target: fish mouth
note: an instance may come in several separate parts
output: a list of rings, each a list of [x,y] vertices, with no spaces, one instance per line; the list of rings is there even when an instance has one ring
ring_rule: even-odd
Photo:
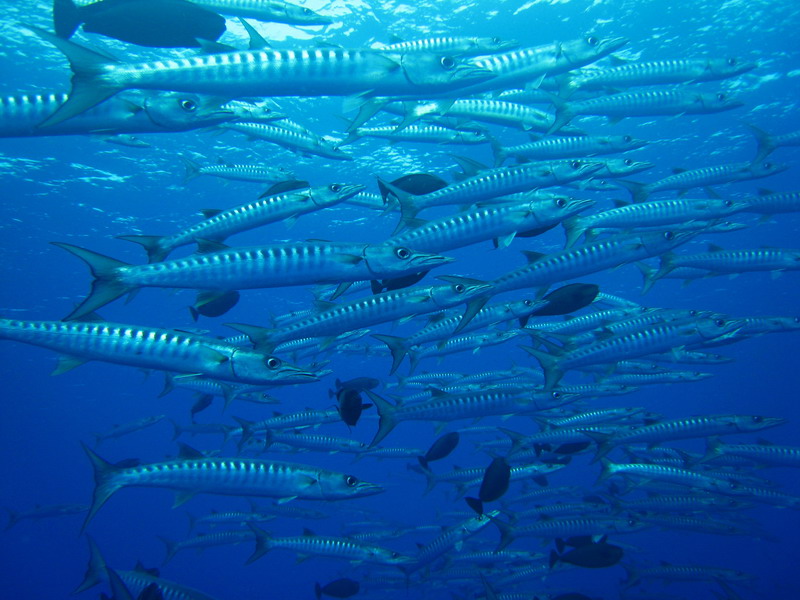
[[[415,269],[424,267],[428,269],[439,266],[455,262],[455,258],[432,254],[424,254],[420,253],[413,258],[412,263]]]
[[[784,418],[776,417],[762,417],[760,424],[764,428],[777,426],[788,422],[788,420]]]
[[[345,199],[348,199],[366,189],[367,185],[357,184],[344,184],[339,191],[339,195]]]
[[[300,383],[320,381],[319,373],[305,370],[296,367],[294,368],[285,368],[281,370],[276,379],[283,381]]]
[[[596,204],[596,201],[591,199],[572,199],[568,207],[572,211],[580,212],[589,208]]]
[[[487,283],[485,284],[477,284],[468,286],[465,293],[465,297],[471,299],[475,296],[478,296],[487,291],[496,287],[492,284]]]
[[[603,51],[608,52],[612,52],[625,45],[628,43],[629,39],[624,37],[618,37],[614,38],[610,38],[601,40],[599,44],[599,48]]]
[[[359,482],[355,490],[357,496],[369,496],[378,494],[382,493],[386,491],[386,489],[380,485],[366,482]]]
[[[487,80],[492,79],[498,75],[490,69],[473,64],[474,63],[465,62],[456,66],[452,72],[455,78],[459,80],[474,80],[478,79]]]

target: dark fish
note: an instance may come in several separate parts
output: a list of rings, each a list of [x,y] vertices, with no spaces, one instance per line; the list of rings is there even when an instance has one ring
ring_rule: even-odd
[[[371,290],[375,295],[383,291],[392,291],[409,287],[423,279],[428,272],[419,272],[401,277],[390,279],[386,279],[379,281],[375,280],[371,281]]]
[[[496,457],[490,464],[485,471],[477,499],[469,497],[465,498],[469,506],[479,514],[483,514],[483,503],[496,500],[503,496],[508,489],[510,480],[511,469],[507,461],[501,457]]]
[[[430,447],[424,456],[418,459],[424,468],[427,468],[429,462],[442,459],[448,456],[458,445],[460,437],[458,432],[450,432],[438,438]]]
[[[322,587],[319,583],[315,583],[315,595],[318,600],[324,595],[339,598],[348,598],[353,596],[359,592],[360,584],[356,581],[346,578],[342,578],[330,582]]]
[[[200,315],[208,317],[215,317],[220,316],[226,313],[238,303],[240,296],[239,291],[216,292],[202,291],[197,294],[197,298],[195,304],[189,308],[193,320],[197,321]]]
[[[184,0],[103,0],[80,8],[71,0],[54,0],[53,10],[54,28],[57,36],[68,40],[83,23],[83,31],[99,34],[137,45],[151,47],[200,47],[200,40],[216,41],[226,30],[225,17]]]
[[[391,182],[391,185],[409,193],[415,195],[422,195],[430,193],[446,187],[448,183],[442,179],[433,175],[422,173],[416,173],[403,176]],[[378,185],[383,201],[388,204],[388,197],[391,192],[379,178]]]
[[[599,292],[599,286],[592,284],[583,284],[577,283],[564,286],[544,296],[544,300],[548,301],[549,303],[531,314],[531,316],[549,316],[567,314],[573,312],[590,304],[594,301]]]
[[[354,390],[359,392],[373,389],[379,386],[381,382],[377,379],[368,377],[360,377],[349,380],[341,381],[337,379],[335,383],[337,390],[337,392],[341,390]]]
[[[362,400],[361,396],[358,391],[351,389],[343,389],[337,392],[338,408],[339,414],[345,424],[352,427],[356,425],[360,417],[365,405]]]
[[[197,413],[201,412],[207,408],[211,405],[214,397],[212,394],[205,394],[200,397],[191,408],[190,414],[192,422],[194,422],[194,417]]]
[[[605,537],[598,542],[594,542],[587,536],[571,538],[565,542],[557,539],[558,552],[551,550],[549,564],[552,569],[559,561],[586,568],[604,568],[614,566],[622,559],[624,552],[622,548],[607,543]],[[565,544],[575,547],[571,550],[562,554]]]

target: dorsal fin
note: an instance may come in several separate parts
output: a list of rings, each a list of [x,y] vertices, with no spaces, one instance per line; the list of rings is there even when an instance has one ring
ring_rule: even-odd
[[[231,248],[225,244],[216,241],[199,238],[195,240],[197,244],[198,248],[198,253],[210,253],[223,251]]]
[[[276,183],[275,183],[259,196],[259,198],[263,198],[269,196],[287,192],[294,190],[303,189],[310,187],[309,182],[301,180],[288,180]]]
[[[539,261],[547,255],[543,253],[532,251],[527,251],[523,250],[522,253],[526,258],[529,264]]]
[[[178,456],[182,459],[190,459],[205,458],[205,456],[199,451],[186,444],[181,442],[179,445],[179,452]]]
[[[221,209],[201,209],[200,212],[203,216],[204,218],[208,219],[215,216],[219,214],[224,211]]]

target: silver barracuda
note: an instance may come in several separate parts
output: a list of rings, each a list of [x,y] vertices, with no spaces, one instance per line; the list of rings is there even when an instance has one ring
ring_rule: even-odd
[[[412,347],[407,350],[410,361],[410,374],[414,371],[423,358],[440,357],[463,352],[470,352],[476,354],[486,347],[502,344],[520,335],[520,330],[512,330],[506,331],[491,331],[483,333],[468,334],[450,338],[444,343],[426,347]],[[481,303],[476,301],[474,306],[478,307]],[[475,314],[470,311],[464,314]],[[464,322],[463,316],[459,325]]]
[[[284,549],[293,551],[302,556],[322,556],[349,560],[354,565],[365,563],[370,563],[388,565],[402,565],[410,562],[411,558],[385,548],[341,537],[320,536],[307,529],[304,530],[304,535],[295,537],[274,537],[252,525],[249,525],[256,537],[256,547],[246,564],[252,563],[272,549]]]
[[[266,183],[273,183],[284,181],[293,177],[292,173],[284,168],[260,164],[232,164],[220,159],[217,164],[202,166],[185,157],[181,157],[186,169],[184,184],[202,175],[215,177],[226,180]]]
[[[552,389],[558,382],[566,370],[591,364],[612,364],[618,361],[647,355],[659,352],[666,352],[676,347],[690,347],[729,336],[734,335],[743,324],[741,320],[731,319],[723,315],[717,315],[712,317],[702,317],[688,323],[679,321],[657,324],[641,330],[626,334],[617,335],[588,345],[565,349],[551,345],[550,349],[557,354],[549,354],[543,351],[528,347],[523,348],[539,361],[545,373],[545,389]]]
[[[757,67],[756,63],[741,60],[735,57],[722,59],[671,59],[655,61],[637,61],[609,68],[592,68],[579,71],[573,75],[567,75],[562,90],[566,91],[643,86],[719,80],[735,76],[749,71]]]
[[[630,385],[635,386],[659,384],[685,383],[699,381],[712,377],[713,373],[706,373],[695,371],[678,371],[662,373],[613,375],[609,377],[602,377],[602,383],[609,384]]]
[[[297,431],[276,431],[266,430],[266,445],[267,449],[271,444],[283,444],[293,448],[333,453],[342,452],[352,454],[359,454],[367,450],[367,444],[348,438],[327,435],[302,433]]]
[[[108,57],[36,28],[30,28],[40,36],[54,45],[67,56],[74,74],[69,100],[44,122],[43,126],[54,125],[79,114],[121,91],[130,88],[215,94],[230,97],[263,96],[348,96],[358,94],[419,97],[456,90],[470,83],[491,78],[492,74],[485,69],[461,59],[429,53],[388,53],[365,49],[317,48],[298,50],[269,50],[243,51],[129,64],[110,61]]]
[[[749,207],[743,212],[755,213],[763,215],[762,219],[766,220],[771,215],[778,213],[783,213],[800,212],[800,192],[795,191],[774,193],[768,190],[760,190],[759,195],[746,197],[745,201]]]
[[[86,262],[95,278],[90,295],[67,318],[74,319],[92,312],[124,294],[142,287],[155,287],[209,290],[223,293],[241,289],[265,288],[328,282],[339,283],[369,279],[386,279],[423,271],[452,262],[450,258],[416,252],[400,246],[325,242],[301,242],[267,246],[231,248],[193,255],[186,258],[134,266],[79,247],[61,243],[54,244],[74,254]],[[205,296],[201,302],[210,300]]]
[[[717,219],[748,210],[749,202],[729,199],[694,199],[682,198],[630,204],[622,203],[617,208],[590,215],[573,217],[563,222],[567,240],[566,247],[571,247],[588,229],[610,227],[626,230],[643,227],[651,227],[677,224],[693,221],[703,221]]]
[[[772,135],[757,127],[749,123],[748,125],[756,138],[758,146],[756,157],[751,162],[756,163],[760,162],[777,148],[782,147],[800,146],[800,130],[796,130],[788,133]]]
[[[639,148],[647,145],[647,141],[634,138],[629,135],[615,135],[608,136],[550,137],[519,145],[511,146],[493,145],[495,156],[495,165],[500,165],[509,157],[533,160],[542,160],[573,157],[583,157],[623,152]]]
[[[388,140],[391,144],[403,142],[457,145],[469,145],[486,143],[490,141],[487,133],[477,126],[471,126],[467,125],[454,128],[437,125],[409,125],[400,129],[395,125],[375,127],[357,127],[350,130],[347,138],[341,142],[339,146],[352,143],[362,138],[375,138]]]
[[[224,210],[204,210],[205,220],[179,232],[168,236],[146,236],[140,235],[122,236],[118,238],[141,244],[148,253],[149,262],[162,262],[173,249],[202,240],[210,240],[216,242],[223,242],[231,235],[281,220],[290,226],[301,215],[332,206],[344,201],[363,190],[365,186],[359,185],[334,183],[326,186],[309,187],[305,185],[287,192],[271,194],[253,201]]]
[[[325,25],[334,22],[331,18],[319,14],[308,8],[280,0],[188,0],[191,2],[209,10],[225,15],[254,19],[266,22],[275,22],[302,26]]]
[[[763,248],[736,250],[726,250],[714,245],[709,245],[709,252],[689,255],[678,255],[669,253],[662,256],[660,270],[651,276],[651,280],[656,280],[676,269],[685,267],[705,269],[708,276],[725,273],[737,273],[755,271],[767,271],[780,272],[786,270],[800,270],[800,249]]]
[[[211,126],[236,118],[235,110],[229,108],[218,98],[193,93],[129,93],[112,98],[66,122],[43,129],[38,125],[64,105],[68,97],[65,93],[46,93],[28,94],[0,97],[0,137],[22,137],[68,135],[114,135],[124,133],[156,133],[188,130]]]
[[[732,456],[750,459],[763,466],[775,466],[800,467],[800,447],[778,445],[762,440],[755,444],[723,444],[717,437],[707,439],[707,450],[700,462],[715,462],[720,459]]]
[[[476,37],[450,36],[403,41],[397,41],[387,44],[378,46],[379,50],[404,53],[419,52],[427,52],[444,53],[462,56],[485,54],[505,51],[518,47],[518,42],[511,40],[506,40],[496,37]]]
[[[723,93],[703,93],[682,89],[673,90],[657,90],[637,92],[626,92],[584,100],[565,102],[561,98],[553,97],[556,108],[555,122],[548,133],[557,131],[574,117],[580,115],[592,115],[605,116],[615,121],[628,117],[692,114],[709,114],[733,109],[743,106],[742,102]]]
[[[257,384],[310,382],[318,380],[316,375],[263,353],[221,342],[213,338],[192,335],[177,331],[106,322],[62,321],[27,321],[0,319],[0,339],[17,341],[57,351],[63,355],[54,374],[63,373],[88,361],[97,360],[142,368],[199,374],[225,381]]]
[[[176,542],[163,537],[158,538],[165,544],[166,555],[162,565],[167,565],[178,552],[188,549],[194,549],[201,551],[209,547],[230,546],[252,541],[256,538],[254,534],[250,529],[244,530],[232,530],[204,533],[195,537]]]
[[[279,343],[305,337],[318,337],[331,338],[345,332],[365,328],[369,326],[445,309],[465,303],[487,290],[490,286],[482,282],[448,276],[450,283],[432,286],[421,286],[385,292],[338,305],[323,305],[323,310],[307,318],[298,320],[279,328],[268,329],[249,325],[236,324],[231,326],[249,336],[255,347],[262,350],[268,348],[272,351]]]
[[[282,146],[293,152],[306,156],[314,155],[332,159],[351,161],[355,158],[339,149],[338,145],[307,130],[299,131],[281,126],[281,120],[270,124],[239,122],[230,122],[221,124],[219,128],[244,134],[253,140],[262,140]]]
[[[766,162],[756,164],[743,162],[718,165],[688,170],[676,168],[674,174],[652,183],[644,184],[631,181],[619,180],[620,184],[629,190],[634,202],[644,202],[650,194],[668,190],[678,190],[684,193],[693,188],[761,178],[770,176],[786,170],[789,166],[785,164]]]
[[[146,428],[156,424],[165,419],[167,415],[154,415],[131,422],[123,424],[118,424],[106,432],[102,433],[94,433],[97,447],[104,441],[110,439],[116,439],[129,434]]]
[[[488,170],[430,193],[419,195],[412,194],[392,184],[379,179],[379,183],[400,201],[402,219],[406,221],[413,218],[422,210],[436,206],[471,204],[520,192],[527,192],[533,189],[556,186],[579,179],[588,178],[603,167],[598,163],[574,160],[569,162],[555,164],[546,162],[525,164]]]
[[[648,567],[635,567],[629,566],[625,567],[628,578],[623,584],[624,589],[630,587],[645,579],[661,579],[667,581],[702,581],[717,582],[721,581],[740,582],[752,580],[754,576],[742,571],[718,567],[697,565],[681,565],[663,564],[658,566]]]
[[[598,516],[581,516],[546,519],[528,526],[510,526],[502,522],[498,522],[501,532],[501,541],[496,549],[501,550],[505,548],[516,539],[522,537],[565,538],[577,536],[589,536],[616,535],[636,532],[648,527],[647,523],[634,517]]]
[[[197,453],[190,459],[184,450],[183,458],[167,461],[127,467],[119,467],[105,461],[88,448],[83,447],[93,464],[96,484],[92,505],[85,521],[84,528],[108,499],[117,491],[126,487],[156,487],[178,491],[176,505],[180,505],[199,493],[240,496],[273,497],[285,502],[298,498],[325,501],[349,499],[373,495],[385,491],[378,485],[360,481],[354,476],[308,465],[252,459],[230,458],[207,458]]]

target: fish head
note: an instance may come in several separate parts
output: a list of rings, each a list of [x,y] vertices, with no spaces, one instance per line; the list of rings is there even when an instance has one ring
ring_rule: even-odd
[[[636,138],[629,135],[616,135],[614,136],[607,136],[608,145],[616,151],[621,152],[640,148],[645,146],[650,142]]]
[[[296,25],[327,25],[333,23],[333,19],[323,16],[308,8],[296,5],[286,2],[268,2],[268,10],[271,12],[280,12],[280,22]],[[264,20],[277,20],[272,17]]]
[[[359,480],[356,476],[330,471],[319,471],[317,474],[317,483],[319,487],[322,498],[326,500],[335,500],[360,497],[375,495],[386,491],[382,486]]]
[[[236,113],[225,105],[226,100],[207,95],[178,92],[170,92],[148,95],[144,101],[143,107],[149,119],[158,126],[170,131],[175,131],[216,124],[231,120],[236,117]]]
[[[735,429],[740,432],[756,431],[781,425],[788,421],[783,418],[762,416],[760,415],[737,415],[733,417],[733,424]]]
[[[467,52],[470,54],[489,54],[508,51],[519,47],[519,42],[515,40],[504,40],[498,37],[476,37],[469,38],[470,46]]]
[[[706,233],[726,233],[745,229],[749,227],[747,224],[728,221],[721,221],[717,222],[698,222],[701,226],[702,231]]]
[[[452,89],[490,79],[495,76],[491,71],[469,60],[451,56],[428,53],[405,53],[400,56],[398,61],[408,82],[413,86],[425,89],[431,87],[437,90]]]
[[[538,221],[547,221],[556,220],[561,221],[577,214],[589,208],[595,204],[595,200],[575,198],[563,195],[557,195],[550,198],[541,199],[530,202],[529,207],[530,214],[536,215]]]
[[[276,110],[276,105],[270,101],[257,101],[235,100],[224,103],[224,108],[233,111],[235,119],[250,122],[257,122],[262,123],[282,120],[286,118],[286,115]]]
[[[593,35],[588,35],[582,38],[558,44],[557,53],[559,57],[564,56],[573,65],[580,66],[593,62],[615,51],[620,48],[628,42],[627,38],[620,37],[603,39]]]
[[[664,230],[662,231],[647,232],[638,236],[641,244],[647,249],[650,256],[654,256],[676,247],[688,241],[699,232],[696,230],[685,231],[671,230]]]
[[[544,300],[530,299],[519,300],[508,302],[506,305],[507,310],[515,318],[523,318],[528,316],[540,308],[548,304],[548,301]]]
[[[333,183],[326,186],[322,186],[311,188],[308,192],[306,198],[318,207],[324,207],[334,205],[346,200],[354,196],[364,190],[366,186],[358,184],[351,184]]]
[[[427,253],[420,252],[388,242],[382,244],[368,245],[363,252],[364,258],[373,277],[378,278],[390,278],[408,274],[426,272],[433,268],[454,262],[453,258]]]
[[[634,174],[654,167],[656,164],[646,161],[638,161],[628,158],[621,158],[619,159],[607,159],[603,161],[609,172],[614,177]]]
[[[695,98],[695,102],[704,108],[708,112],[714,112],[728,110],[740,107],[745,104],[739,100],[735,96],[722,92],[716,93],[711,93],[697,94]]]
[[[286,362],[277,357],[245,348],[239,348],[233,352],[231,359],[231,370],[237,381],[256,384],[270,384],[307,383],[320,380],[317,374]]]
[[[775,163],[768,161],[750,165],[749,168],[753,176],[758,177],[763,177],[776,174],[786,170],[789,168],[787,164],[781,163]]]
[[[693,324],[694,330],[706,341],[719,341],[729,339],[734,336],[742,327],[746,325],[746,321],[742,319],[735,319],[723,314],[715,314],[712,316],[699,319]]]
[[[457,138],[460,143],[467,144],[472,144],[487,143],[492,139],[487,130],[479,126],[473,124],[470,124],[459,127],[457,130]]]
[[[563,183],[577,180],[587,178],[604,167],[604,163],[581,160],[568,160],[564,161],[554,161],[547,167],[543,167],[543,171],[542,175],[553,177],[557,183]]]
[[[758,66],[756,63],[742,60],[735,57],[730,57],[722,59],[712,59],[707,62],[705,70],[707,74],[717,78],[727,78],[750,71]]]
[[[433,286],[430,290],[431,297],[435,305],[443,308],[455,306],[482,295],[493,287],[491,284],[481,281],[462,277],[450,276],[438,277],[448,284]]]

